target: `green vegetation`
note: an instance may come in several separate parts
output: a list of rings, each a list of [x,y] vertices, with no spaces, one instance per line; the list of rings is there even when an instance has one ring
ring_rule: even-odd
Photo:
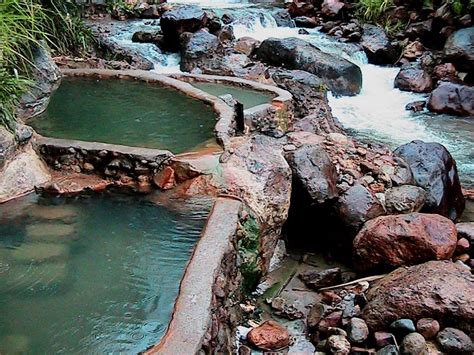
[[[365,21],[370,22],[379,23],[382,19],[384,12],[393,5],[393,0],[358,0],[356,4],[357,11],[356,12],[359,18]]]
[[[257,285],[262,275],[260,264],[260,257],[259,253],[260,245],[260,230],[259,225],[256,219],[250,216],[242,225],[241,229],[242,235],[238,243],[238,247],[240,262],[240,266],[239,268],[243,278],[242,286],[244,293],[249,293],[253,291]]]
[[[11,129],[14,125],[14,111],[19,99],[28,87],[28,79],[33,68],[32,62],[34,49],[47,43],[57,54],[79,54],[87,51],[92,43],[92,35],[84,25],[79,13],[79,9],[73,2],[65,0],[1,0],[0,6],[0,123]]]

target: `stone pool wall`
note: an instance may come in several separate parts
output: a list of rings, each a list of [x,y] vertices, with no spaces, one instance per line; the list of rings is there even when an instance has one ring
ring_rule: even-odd
[[[281,136],[291,129],[293,121],[293,96],[287,91],[274,86],[264,84],[257,82],[235,77],[198,74],[179,73],[181,74],[169,74],[170,77],[183,81],[191,83],[195,82],[219,84],[233,86],[241,88],[268,93],[273,96],[271,103],[259,105],[245,110],[244,112],[245,122],[250,131],[264,133],[273,136]]]
[[[109,178],[132,181],[150,181],[155,173],[163,168],[173,156],[171,152],[163,150],[124,146],[102,143],[59,139],[36,136],[34,139],[34,145],[36,150],[52,169],[68,172],[98,174]]]

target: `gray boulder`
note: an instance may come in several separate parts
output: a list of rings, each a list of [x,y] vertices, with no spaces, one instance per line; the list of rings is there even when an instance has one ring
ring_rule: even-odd
[[[337,197],[337,176],[336,169],[329,156],[323,148],[315,145],[305,145],[287,155],[287,160],[293,172],[293,178],[307,194],[313,203],[320,204]]]
[[[454,63],[458,70],[469,72],[474,72],[474,27],[470,27],[468,28],[460,29],[450,35],[445,43],[443,52],[445,61]]]
[[[424,188],[427,193],[427,200],[421,212],[436,213],[446,216],[453,220],[457,219],[463,212],[465,205],[465,200],[463,195],[455,161],[445,147],[438,143],[426,143],[422,141],[416,140],[396,148],[394,153],[408,163],[412,171],[416,185]]]
[[[360,68],[356,65],[342,58],[323,52],[313,45],[303,40],[295,38],[288,38],[282,39],[274,38],[270,38],[262,42],[256,53],[256,58],[270,65],[279,66],[289,69],[298,69],[307,71],[321,78],[327,85],[332,92],[337,95],[355,95],[360,92],[362,83],[362,76]]]
[[[361,44],[367,56],[370,63],[377,64],[391,64],[395,63],[398,58],[398,53],[396,49],[392,46],[388,37],[383,28],[375,25],[365,24],[363,27],[363,32],[361,40]]]

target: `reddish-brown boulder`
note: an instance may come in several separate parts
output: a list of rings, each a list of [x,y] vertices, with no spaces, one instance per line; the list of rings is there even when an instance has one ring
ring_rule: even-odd
[[[270,320],[263,323],[257,327],[251,330],[247,335],[247,340],[254,346],[260,349],[267,350],[275,350],[287,347],[290,341],[290,336],[288,331],[285,327],[274,321]]]
[[[428,109],[433,112],[444,113],[463,116],[474,116],[474,87],[450,82],[443,81],[431,94],[428,100]]]
[[[340,12],[345,5],[343,1],[337,0],[324,0],[321,6],[321,12],[327,17],[337,17]]]
[[[435,80],[442,80],[451,81],[456,80],[457,76],[457,72],[456,69],[452,63],[444,63],[434,67],[433,71],[432,76]]]
[[[440,215],[416,213],[411,214],[382,216],[369,221],[364,226],[353,241],[354,255],[354,263],[356,268],[363,271],[370,270],[378,267],[385,268],[392,268],[404,265],[410,265],[431,260],[441,260],[450,258],[455,250],[457,242],[457,233],[454,223],[447,218]]]
[[[474,330],[474,276],[468,271],[449,261],[431,261],[426,263],[406,268],[400,268],[394,271],[376,283],[367,293],[368,304],[363,309],[362,316],[372,331],[384,329],[393,321],[401,318],[416,319],[427,317],[436,318],[443,327],[453,325],[468,332]]]
[[[432,80],[430,76],[427,72],[420,68],[412,67],[405,67],[400,70],[395,79],[394,84],[395,87],[403,91],[409,91],[421,93],[425,92],[429,92],[432,90],[433,86]]]

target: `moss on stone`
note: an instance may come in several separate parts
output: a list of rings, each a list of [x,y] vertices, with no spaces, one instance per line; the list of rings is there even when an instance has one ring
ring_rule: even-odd
[[[243,278],[242,287],[244,293],[249,293],[253,291],[257,285],[262,275],[262,272],[260,258],[260,227],[258,222],[254,217],[250,217],[241,224],[241,236],[238,243],[239,258],[240,260],[239,268]]]

